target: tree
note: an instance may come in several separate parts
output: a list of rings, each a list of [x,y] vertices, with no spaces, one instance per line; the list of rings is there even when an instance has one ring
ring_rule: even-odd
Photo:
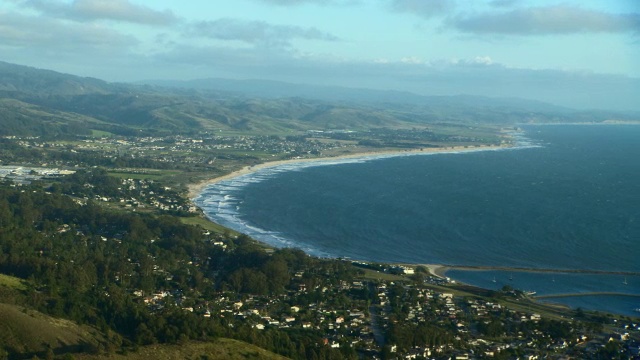
[[[142,323],[137,327],[137,328],[135,332],[136,342],[137,344],[141,345],[145,345],[152,344],[156,342],[153,332],[149,330],[146,324]]]
[[[269,288],[270,292],[275,293],[282,292],[289,283],[290,278],[289,271],[287,264],[283,259],[271,259],[263,266],[263,271],[269,281],[268,280]]]
[[[420,265],[416,267],[416,272],[418,273],[427,274],[429,273],[428,269],[424,266],[422,265]]]

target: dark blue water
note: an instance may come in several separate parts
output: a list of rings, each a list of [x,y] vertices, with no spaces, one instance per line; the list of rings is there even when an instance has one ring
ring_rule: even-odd
[[[562,304],[575,308],[611,312],[635,317],[639,317],[640,313],[634,310],[640,308],[640,277],[604,274],[554,273],[525,272],[511,271],[471,271],[451,270],[447,272],[447,276],[462,282],[489,289],[498,290],[506,286],[522,290],[535,292],[535,296],[543,295],[605,293],[616,293],[628,295],[612,295],[606,294],[596,295],[563,297],[543,299],[543,301]]]
[[[268,170],[216,185],[205,190],[196,201],[212,219],[276,246],[297,246],[315,255],[354,258],[374,261],[507,266],[564,269],[587,269],[640,272],[640,126],[559,126],[527,126],[525,136],[538,146],[526,146],[509,150],[396,157],[319,166],[319,164],[295,165]],[[640,286],[629,281],[626,292],[640,293]],[[479,284],[472,277],[456,274],[462,281]],[[567,293],[556,280],[555,292]],[[536,290],[522,283],[522,288]],[[606,284],[609,279],[595,282]]]

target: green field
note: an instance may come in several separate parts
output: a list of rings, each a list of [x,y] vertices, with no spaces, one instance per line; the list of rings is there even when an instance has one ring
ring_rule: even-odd
[[[93,130],[92,128],[92,136],[95,137],[109,137],[114,135],[115,134],[106,131],[98,130]]]
[[[391,281],[403,281],[407,279],[404,276],[386,273],[370,269],[357,269],[365,272],[362,278],[368,280]]]
[[[228,233],[231,235],[239,235],[239,233],[217,224],[206,219],[201,217],[179,217],[180,221],[185,224],[190,225],[196,225],[200,226],[205,229],[220,234]]]
[[[167,170],[145,169],[137,169],[132,171],[118,170],[113,170],[109,171],[109,175],[119,178],[124,179],[135,179],[154,180],[158,180],[173,176],[180,174],[180,171],[174,170]]]
[[[19,290],[26,290],[26,287],[23,280],[19,278],[7,275],[1,274],[0,275],[0,286],[4,286]]]

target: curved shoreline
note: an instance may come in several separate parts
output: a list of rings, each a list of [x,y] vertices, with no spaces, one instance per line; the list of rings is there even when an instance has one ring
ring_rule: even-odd
[[[478,146],[458,146],[435,148],[397,150],[373,151],[328,157],[305,158],[270,161],[264,162],[256,165],[246,166],[241,169],[218,177],[187,185],[188,193],[188,197],[192,202],[207,186],[215,184],[222,181],[230,180],[237,177],[247,175],[258,171],[264,169],[293,164],[349,160],[364,159],[369,159],[427,154],[448,153],[458,153],[484,151],[489,151],[513,148],[513,145],[482,145]]]
[[[329,162],[338,164],[342,160],[370,160],[395,157],[444,153],[462,153],[520,148],[521,146],[509,144],[502,145],[458,146],[435,148],[373,151],[328,157],[306,158],[283,160],[269,161],[254,165],[250,165],[224,175],[188,185],[189,199],[196,205],[195,200],[203,191],[206,187],[224,181],[251,174],[266,169],[295,164],[299,164]],[[572,273],[602,275],[617,275],[640,276],[640,272],[619,270],[615,271],[606,270],[578,269],[533,268],[513,266],[500,266],[482,265],[478,266],[468,265],[434,264],[404,264],[411,266],[426,266],[430,273],[441,278],[447,278],[447,272],[452,270],[475,271],[498,271],[550,273]]]
[[[188,185],[190,200],[195,203],[197,197],[201,195],[206,187],[223,181],[231,180],[237,177],[249,175],[256,172],[281,166],[319,162],[326,162],[330,164],[338,164],[343,160],[364,160],[364,161],[394,157],[443,153],[460,153],[525,148],[530,147],[525,143],[516,142],[517,145],[488,146],[432,148],[409,150],[393,150],[366,152],[357,153],[339,156],[270,161],[250,166],[245,166],[241,169],[211,179]],[[473,266],[442,264],[405,264],[411,266],[425,266],[430,273],[441,278],[447,278],[447,273],[451,270],[476,271],[510,271],[540,273],[571,273],[640,276],[639,272],[617,271],[605,271],[578,269],[545,269],[518,267],[480,266]]]

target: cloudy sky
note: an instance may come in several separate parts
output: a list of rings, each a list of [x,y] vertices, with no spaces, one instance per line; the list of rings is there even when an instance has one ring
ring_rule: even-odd
[[[577,108],[640,109],[640,0],[231,0],[1,0],[0,5],[0,60],[113,81],[135,81],[149,79],[190,79],[216,77],[239,79],[269,79],[298,83],[403,90],[429,95],[468,94],[532,98]]]

